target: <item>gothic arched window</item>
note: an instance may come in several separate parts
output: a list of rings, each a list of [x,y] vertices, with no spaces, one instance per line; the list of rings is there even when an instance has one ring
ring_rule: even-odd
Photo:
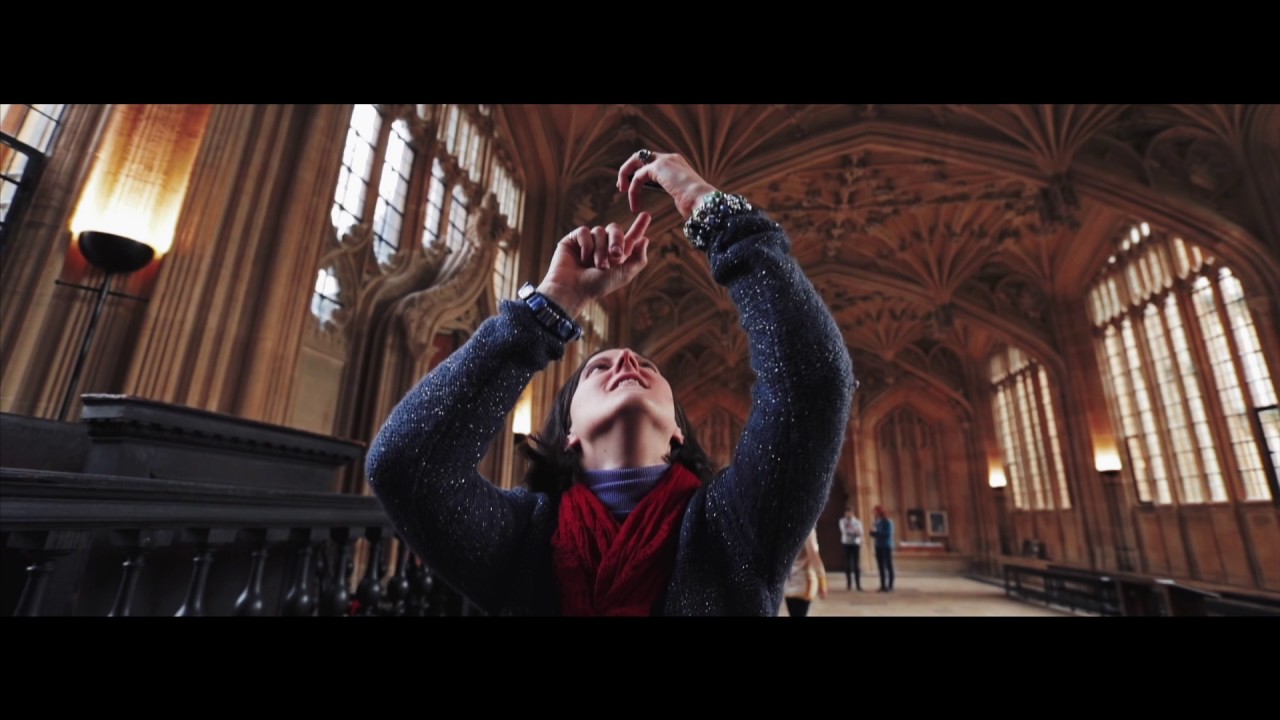
[[[1046,370],[1017,348],[1009,348],[994,355],[989,365],[994,396],[993,407],[998,442],[1003,457],[1007,481],[1013,491],[1015,508],[1036,510],[1071,509],[1071,503],[1064,465],[1051,384]]]
[[[422,240],[423,247],[429,247],[437,241],[440,235],[445,201],[445,187],[446,181],[443,167],[438,157],[433,158],[433,164],[429,186]]]
[[[514,298],[516,287],[517,251],[513,244],[506,240],[499,243],[494,263],[493,286],[495,301],[500,302],[504,299]]]
[[[454,186],[451,195],[448,216],[448,234],[447,239],[448,247],[455,252],[461,249],[465,242],[465,230],[469,211],[467,194],[464,186],[460,183]]]
[[[10,104],[0,104],[0,248],[4,247],[9,231],[39,178],[46,157],[55,139],[66,104]]]
[[[1234,496],[1245,501],[1264,501],[1273,498],[1274,469],[1280,449],[1280,412],[1276,406],[1276,393],[1239,278],[1198,246],[1166,233],[1154,233],[1145,221],[1129,228],[1089,293],[1089,309],[1113,417],[1139,501],[1163,505],[1226,502]]]
[[[519,227],[522,196],[501,143],[492,113],[456,105],[360,105],[353,107],[330,215],[339,238],[361,224],[369,231],[353,243],[333,247],[319,265],[331,268],[335,254],[347,253],[353,264],[353,277],[375,278],[362,264],[370,251],[384,274],[410,270],[442,239],[450,252],[461,253],[467,249],[467,224],[473,210],[491,202],[498,207],[508,227],[498,233],[500,246],[495,270],[504,286],[514,282],[518,261]],[[322,322],[333,313],[321,314],[321,309],[332,305],[315,291],[312,311]],[[412,243],[421,221],[420,247]],[[353,298],[363,296],[362,288],[349,288]]]
[[[315,284],[311,305],[311,311],[318,319],[321,324],[328,322],[334,313],[344,305],[340,300],[340,284],[332,267],[327,267],[319,271]]]
[[[387,265],[400,249],[400,236],[407,203],[407,196],[416,151],[411,147],[408,125],[404,120],[398,119],[393,124],[388,140],[379,186],[379,193],[374,213],[373,226],[375,240],[374,251],[380,262]]]
[[[491,181],[490,185],[497,199],[499,211],[506,217],[509,225],[518,230],[521,211],[522,195],[519,190],[511,180],[509,174],[503,164],[495,159],[490,172]]]
[[[360,222],[363,216],[365,200],[374,165],[375,151],[382,122],[382,117],[373,105],[363,104],[354,107],[343,152],[342,164],[334,196],[334,205],[331,212],[331,218],[336,231],[341,234]]]

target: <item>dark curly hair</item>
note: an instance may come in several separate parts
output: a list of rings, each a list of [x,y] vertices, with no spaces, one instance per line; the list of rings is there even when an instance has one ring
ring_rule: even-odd
[[[583,471],[579,452],[566,449],[571,421],[570,408],[583,371],[589,361],[603,350],[586,358],[562,386],[540,432],[532,434],[521,450],[529,463],[523,481],[530,490],[557,497],[575,483],[581,480]],[[697,440],[693,429],[679,403],[675,402],[676,422],[684,437],[683,444],[673,440],[670,453],[663,458],[669,462],[680,464],[692,472],[705,484],[711,480],[713,471],[710,459]]]

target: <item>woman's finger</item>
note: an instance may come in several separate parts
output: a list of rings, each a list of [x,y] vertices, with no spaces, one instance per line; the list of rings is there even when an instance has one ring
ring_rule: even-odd
[[[647,250],[651,240],[646,236],[641,236],[634,243],[632,251],[623,266],[628,270],[628,277],[632,277],[647,265]]]
[[[605,228],[608,246],[608,257],[611,264],[615,266],[625,261],[627,257],[627,250],[625,246],[625,236],[621,228],[615,223],[610,223]]]
[[[637,216],[633,223],[624,235],[624,244],[625,256],[629,258],[633,254],[637,241],[644,236],[652,220],[652,216],[646,212],[641,212]]]
[[[645,183],[652,180],[656,182],[656,179],[653,168],[656,166],[652,163],[639,168],[632,176],[629,187],[627,189],[629,205],[632,212],[637,212],[640,205],[640,197]]]
[[[575,248],[580,265],[588,268],[592,262],[591,249],[592,245],[590,232],[587,227],[581,226],[572,232],[569,236],[575,244]]]
[[[624,191],[628,185],[633,173],[647,163],[641,156],[641,151],[638,151],[630,156],[622,165],[619,170],[617,185],[618,192]]]
[[[609,269],[609,247],[608,238],[604,228],[600,226],[595,226],[591,231],[594,259],[594,266],[599,269]]]

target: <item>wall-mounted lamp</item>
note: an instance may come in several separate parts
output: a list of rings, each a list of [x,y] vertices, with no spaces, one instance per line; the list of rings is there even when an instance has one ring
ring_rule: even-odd
[[[1118,478],[1122,465],[1121,460],[1117,452],[1111,449],[1098,449],[1095,454],[1095,467],[1097,471],[1105,477],[1112,479]]]
[[[1003,467],[993,460],[989,468],[988,482],[993,491],[993,496],[996,512],[997,534],[1001,553],[1006,556],[1012,553],[1012,537],[1008,517],[1007,500],[1005,492],[1008,483]]]
[[[95,288],[56,281],[62,285],[89,290],[96,290],[98,296],[81,344],[78,355],[56,419],[63,421],[69,411],[107,296],[112,295],[145,301],[146,299],[111,291],[110,287],[115,275],[126,275],[141,269],[151,262],[156,253],[152,246],[116,234],[94,231],[84,231],[78,237],[78,245],[81,253],[89,263],[105,272],[105,276],[101,285]]]
[[[1126,501],[1121,476],[1122,463],[1119,453],[1112,447],[1103,446],[1095,448],[1095,467],[1101,478],[1106,495],[1115,542],[1116,563],[1121,571],[1132,571],[1136,566],[1136,553],[1127,541],[1130,532]]]

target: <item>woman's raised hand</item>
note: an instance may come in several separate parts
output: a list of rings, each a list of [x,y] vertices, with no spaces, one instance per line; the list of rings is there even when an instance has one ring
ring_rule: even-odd
[[[630,209],[634,212],[639,211],[641,194],[647,182],[656,184],[670,195],[682,217],[688,219],[699,199],[716,188],[707,183],[693,170],[682,156],[672,153],[657,153],[642,149],[634,154],[620,167],[617,185],[618,191],[627,193]]]
[[[573,318],[579,316],[589,302],[601,298],[631,282],[646,265],[649,239],[645,234],[652,219],[648,212],[640,212],[628,230],[624,232],[615,222],[603,227],[579,227],[560,240],[556,247],[547,273],[537,290],[558,304]]]
[[[617,189],[628,194],[630,210],[639,213],[630,228],[624,232],[616,223],[590,228],[581,226],[560,240],[553,255],[548,272],[537,289],[562,307],[572,317],[577,317],[591,301],[601,298],[631,282],[646,265],[649,239],[645,234],[652,219],[648,212],[639,212],[641,194],[646,183],[659,186],[671,196],[680,214],[687,219],[700,198],[716,189],[698,175],[681,155],[641,150],[627,159],[619,169]]]

